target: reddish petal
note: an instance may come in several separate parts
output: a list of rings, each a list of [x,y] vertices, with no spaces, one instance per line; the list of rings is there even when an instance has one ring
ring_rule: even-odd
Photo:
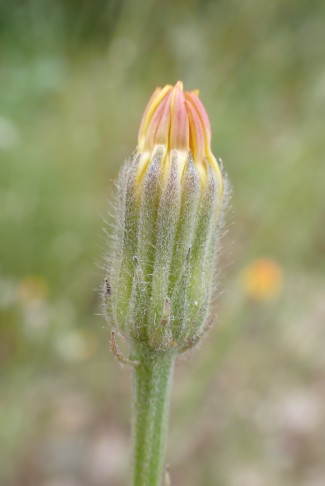
[[[169,135],[171,119],[171,105],[172,91],[170,91],[167,96],[162,108],[162,114],[155,134],[154,143],[164,145],[168,148],[169,140]]]
[[[146,137],[146,132],[154,113],[161,102],[168,92],[171,90],[172,86],[167,84],[164,88],[157,88],[154,92],[149,101],[143,115],[140,125],[138,136],[138,144],[140,148],[142,148]]]
[[[204,133],[201,121],[196,111],[191,103],[186,99],[186,105],[189,119],[190,131],[190,147],[192,151],[195,163],[201,163],[205,157],[205,146]]]
[[[170,112],[170,101],[171,93],[168,93],[166,97],[161,101],[153,115],[150,121],[145,134],[144,150],[151,151],[154,145],[158,143],[164,143],[162,142],[157,142],[157,136],[159,136],[158,130],[162,123],[166,131],[166,113]],[[167,136],[165,142],[166,145],[168,145],[168,131]]]
[[[189,151],[189,121],[187,111],[185,104],[185,100],[182,83],[178,82],[174,88],[173,93],[171,104],[171,113],[170,144],[170,149],[176,149],[182,151]]]
[[[190,93],[188,92],[185,94],[186,98],[194,107],[199,116],[200,119],[203,126],[206,138],[206,142],[209,146],[210,145],[211,139],[211,127],[210,123],[209,118],[201,100],[200,99],[197,94],[195,90]]]

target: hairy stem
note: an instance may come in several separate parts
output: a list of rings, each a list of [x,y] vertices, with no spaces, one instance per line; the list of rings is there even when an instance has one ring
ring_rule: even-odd
[[[170,394],[175,357],[175,353],[170,351],[164,352],[156,351],[144,346],[136,346],[132,352],[132,358],[140,362],[133,370],[133,391],[132,395],[133,415],[133,471],[132,486],[161,486],[164,468],[165,446],[167,431]]]

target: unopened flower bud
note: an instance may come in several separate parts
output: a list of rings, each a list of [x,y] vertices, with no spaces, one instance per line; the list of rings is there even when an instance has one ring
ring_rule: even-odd
[[[178,82],[174,87],[169,85],[156,89],[148,103],[140,125],[137,148],[121,172],[118,185],[118,206],[116,212],[116,233],[108,270],[109,294],[105,298],[105,308],[114,328],[129,339],[158,350],[166,350],[172,348],[183,349],[195,342],[204,333],[214,287],[215,261],[222,207],[225,201],[225,180],[218,163],[211,150],[211,130],[209,120],[197,91],[184,92],[182,83]]]

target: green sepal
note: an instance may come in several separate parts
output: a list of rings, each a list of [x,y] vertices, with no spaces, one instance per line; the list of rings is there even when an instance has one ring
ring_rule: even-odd
[[[171,343],[171,338],[170,319],[166,324],[166,300],[168,297],[168,290],[170,278],[170,267],[173,255],[174,243],[179,216],[180,204],[180,181],[177,155],[170,162],[170,166],[165,184],[161,195],[157,217],[156,232],[157,237],[155,249],[155,255],[152,280],[152,289],[150,306],[148,310],[149,326],[148,324],[149,340],[150,344],[156,348],[161,349],[169,348]]]

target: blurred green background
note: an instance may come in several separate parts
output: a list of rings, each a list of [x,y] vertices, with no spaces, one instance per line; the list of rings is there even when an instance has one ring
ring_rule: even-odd
[[[102,230],[113,191],[113,182],[123,162],[135,147],[138,125],[147,100],[156,86],[183,80],[187,89],[199,88],[212,122],[214,152],[223,159],[233,187],[232,208],[228,213],[220,265],[222,269],[218,307],[218,322],[196,354],[178,363],[174,388],[168,454],[173,486],[325,486],[325,278],[325,162],[325,82],[324,1],[299,0],[169,0],[161,1],[1,0],[0,9],[0,381],[0,485],[9,486],[121,486],[128,483],[130,371],[121,369],[109,352],[109,330],[101,314],[98,292],[103,276],[102,266],[106,243]]]

